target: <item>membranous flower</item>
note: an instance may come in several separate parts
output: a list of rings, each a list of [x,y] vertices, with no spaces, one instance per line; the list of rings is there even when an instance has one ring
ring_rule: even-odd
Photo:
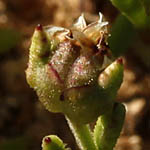
[[[112,57],[111,52],[107,43],[107,38],[108,34],[107,27],[108,22],[103,21],[102,15],[100,12],[99,16],[99,20],[88,25],[87,25],[83,15],[80,16],[77,21],[72,27],[68,29],[60,27],[53,26],[49,26],[43,27],[40,25],[37,26],[33,35],[30,49],[29,62],[27,70],[26,69],[27,80],[30,86],[36,91],[38,95],[40,100],[49,111],[54,112],[61,112],[65,114],[69,119],[83,123],[88,123],[94,120],[99,116],[107,112],[108,108],[110,110],[114,103],[114,99],[119,88],[122,82],[123,74],[123,69],[122,60],[118,59],[112,62]]]

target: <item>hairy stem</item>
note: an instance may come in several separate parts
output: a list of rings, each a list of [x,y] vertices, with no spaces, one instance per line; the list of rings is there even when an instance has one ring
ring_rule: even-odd
[[[94,142],[91,131],[90,130],[89,125],[83,124],[78,124],[73,122],[68,118],[66,117],[67,120],[70,128],[72,130],[72,134],[73,133],[77,143],[80,148],[80,149],[85,150],[98,150]]]

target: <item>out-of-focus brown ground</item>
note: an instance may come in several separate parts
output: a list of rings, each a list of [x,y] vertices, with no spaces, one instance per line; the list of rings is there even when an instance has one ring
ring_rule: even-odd
[[[102,0],[101,1],[95,0],[94,1],[90,0],[83,1],[83,0],[14,0],[0,0],[0,28],[9,28],[13,29],[21,34],[21,40],[13,47],[6,52],[0,53],[0,127],[0,145],[11,145],[15,141],[20,140],[25,150],[36,150],[41,149],[40,146],[43,136],[50,134],[57,134],[66,143],[74,149],[78,149],[75,143],[72,135],[62,114],[53,114],[45,110],[38,100],[38,99],[34,91],[27,85],[25,77],[25,70],[27,66],[30,41],[32,35],[35,27],[39,22],[44,25],[51,24],[59,26],[69,27],[76,18],[84,11],[85,15],[89,22],[95,20],[99,11],[101,11],[109,22],[112,23],[119,12],[108,1]],[[124,81],[118,94],[117,100],[125,103],[127,108],[127,115],[123,131],[120,138],[117,143],[116,150],[150,150],[150,103],[149,105],[150,97],[150,75],[149,66],[146,65],[135,52],[135,48],[131,48],[124,57],[125,70],[124,75]]]

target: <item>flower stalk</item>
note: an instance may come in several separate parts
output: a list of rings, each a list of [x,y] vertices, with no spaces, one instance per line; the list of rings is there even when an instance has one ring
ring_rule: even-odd
[[[98,150],[94,142],[93,137],[93,133],[92,133],[90,128],[89,125],[85,124],[75,123],[70,120],[68,119],[70,118],[66,118],[68,122],[68,124],[71,130],[74,135],[75,138],[78,145],[81,150]]]

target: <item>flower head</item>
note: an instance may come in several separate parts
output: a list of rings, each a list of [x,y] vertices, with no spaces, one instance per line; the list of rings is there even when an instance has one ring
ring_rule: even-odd
[[[28,82],[31,87],[34,88],[38,95],[40,100],[49,111],[56,112],[61,112],[68,116],[70,119],[78,121],[82,123],[88,123],[94,120],[100,115],[105,113],[108,109],[112,107],[117,91],[121,84],[123,75],[123,65],[117,60],[112,63],[111,57],[111,53],[108,46],[107,41],[107,26],[108,22],[103,22],[102,15],[100,12],[100,17],[98,21],[87,25],[83,15],[83,13],[79,18],[75,24],[69,29],[61,28],[63,27],[49,26],[44,27],[40,26],[36,28],[32,38],[32,43],[30,49],[29,61],[29,65],[26,71],[27,79]]]

